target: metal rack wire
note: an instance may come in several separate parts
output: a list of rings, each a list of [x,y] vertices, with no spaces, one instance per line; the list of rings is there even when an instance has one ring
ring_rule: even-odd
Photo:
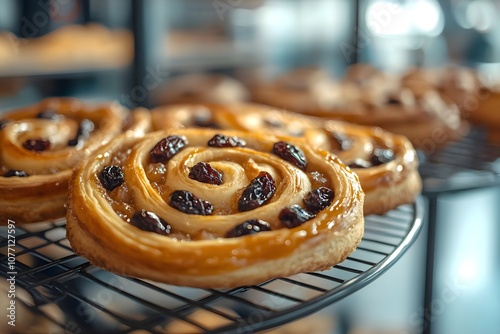
[[[365,234],[358,248],[347,260],[328,271],[298,274],[290,277],[271,280],[255,286],[247,286],[228,290],[198,289],[172,286],[139,279],[119,276],[100,269],[73,253],[65,236],[65,222],[46,223],[16,227],[16,285],[19,290],[25,292],[20,301],[30,310],[45,318],[62,331],[85,333],[130,333],[138,329],[153,333],[162,333],[167,329],[181,324],[192,332],[220,333],[227,332],[250,333],[279,325],[310,314],[345,297],[369,283],[390,267],[406,250],[416,238],[421,228],[423,211],[420,199],[415,204],[401,206],[383,216],[367,216]],[[0,230],[0,273],[4,275],[9,272],[7,262],[7,231],[3,226]],[[63,312],[53,312],[54,308]]]
[[[488,142],[486,130],[475,126],[470,133],[461,140],[450,144],[428,156],[421,155],[420,173],[423,181],[423,193],[428,199],[427,213],[428,218],[426,266],[424,302],[424,307],[428,310],[432,310],[432,301],[434,297],[434,270],[436,258],[435,250],[436,242],[436,227],[438,223],[438,214],[439,208],[438,199],[445,195],[488,187],[500,187],[500,145],[495,145]],[[432,334],[432,321],[427,317],[423,318],[423,334]]]
[[[489,143],[486,138],[486,130],[477,127],[472,129],[470,133],[460,141],[454,142],[426,157],[421,155],[420,175],[422,176],[425,195],[430,196],[490,186],[500,185],[500,146]]]

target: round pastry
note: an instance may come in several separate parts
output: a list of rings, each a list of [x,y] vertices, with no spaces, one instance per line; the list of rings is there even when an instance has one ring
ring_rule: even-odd
[[[121,136],[96,152],[76,170],[71,181],[67,220],[67,236],[74,250],[95,264],[117,273],[178,285],[208,288],[227,287],[256,284],[272,278],[329,268],[342,261],[355,249],[363,234],[363,193],[356,175],[348,169],[334,155],[294,142],[292,137],[276,137],[272,135],[208,129],[172,129],[148,134],[142,138]]]
[[[486,97],[479,104],[476,110],[471,112],[469,120],[473,123],[480,125],[486,129],[489,142],[496,144],[500,144],[500,87],[493,86],[488,88],[484,96]]]
[[[308,144],[334,153],[358,175],[365,194],[364,214],[382,214],[402,204],[412,203],[421,191],[421,182],[418,172],[418,160],[412,145],[405,137],[388,133],[380,128],[354,125],[338,121],[328,121],[300,115],[257,104],[236,104],[227,106],[212,104],[198,105],[179,105],[156,108],[152,112],[153,126],[156,130],[169,128],[192,127],[207,127],[245,131],[265,131],[277,135],[294,136],[304,138]]]
[[[371,67],[363,66],[358,66],[349,71],[342,82],[335,82],[323,76],[321,80],[301,80],[303,85],[300,91],[294,90],[280,83],[283,78],[278,78],[274,84],[260,86],[263,93],[253,94],[254,101],[312,116],[328,119],[336,119],[358,124],[382,127],[388,131],[406,136],[415,147],[428,151],[432,151],[444,145],[448,142],[461,138],[468,130],[467,124],[461,120],[458,108],[454,103],[443,98],[438,91],[430,88],[419,94],[407,88],[402,88],[397,77],[381,74]],[[294,74],[293,78],[302,78]],[[275,90],[274,86],[281,87]]]
[[[212,73],[195,73],[191,74],[180,75],[168,81],[164,86],[156,95],[156,103],[160,105],[178,103],[214,102],[219,103],[231,103],[242,102],[248,99],[248,92],[244,85],[237,80],[225,75]]]
[[[455,66],[440,68],[412,68],[402,75],[401,80],[401,85],[412,90],[418,97],[430,90],[435,90],[439,92],[443,98],[448,99],[457,105],[460,111],[462,118],[468,119],[472,113],[476,110],[481,102],[487,98],[487,92],[481,79],[476,71],[470,68]]]
[[[125,66],[133,60],[133,36],[131,32],[124,29],[109,30],[106,26],[96,23],[89,23],[84,25],[70,24],[59,28],[45,35],[32,39],[21,48],[21,53],[18,58],[24,66],[39,71],[80,69],[97,68],[113,68]]]
[[[124,131],[130,136],[143,133],[150,127],[150,114],[145,110],[139,110],[129,113],[117,104],[111,103],[99,105],[90,105],[75,99],[63,98],[50,98],[33,105],[3,114],[0,119],[0,224],[5,225],[8,219],[21,223],[30,223],[63,217],[65,213],[65,205],[67,198],[67,188],[73,167],[98,147]]]
[[[251,97],[254,102],[273,106],[307,114],[310,110],[316,110],[321,108],[340,98],[341,92],[337,83],[330,79],[328,73],[321,69],[313,67],[311,68],[299,68],[279,76],[273,80],[262,81],[255,83],[251,86]]]

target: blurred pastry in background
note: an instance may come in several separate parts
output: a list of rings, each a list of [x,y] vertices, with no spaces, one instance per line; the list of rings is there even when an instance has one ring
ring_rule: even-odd
[[[409,70],[401,76],[401,82],[402,86],[408,88],[414,92],[416,96],[420,96],[430,90],[435,90],[439,92],[444,99],[449,99],[458,106],[462,118],[468,119],[471,113],[475,111],[485,95],[484,84],[477,72],[473,69],[459,66],[449,66],[440,68],[413,68]]]
[[[429,90],[434,89],[439,92],[444,99],[448,99],[452,101],[458,106],[462,118],[472,123],[486,128],[489,140],[495,143],[500,143],[500,87],[497,82],[491,82],[484,77],[480,76],[478,72],[471,68],[456,66],[451,66],[442,68],[415,68],[410,70],[402,76],[403,87],[407,87],[415,93],[420,95]]]
[[[437,90],[428,85],[418,93],[409,88],[402,87],[400,78],[395,75],[383,73],[367,65],[356,65],[349,68],[343,81],[335,81],[324,71],[317,69],[297,69],[276,79],[270,83],[261,85],[259,89],[253,91],[252,97],[258,102],[304,114],[327,119],[337,119],[353,123],[380,127],[392,132],[406,136],[416,148],[432,151],[451,141],[459,140],[468,130],[468,124],[461,120],[458,107],[449,99],[444,98]]]
[[[86,69],[115,68],[122,67],[131,63],[133,56],[133,37],[131,32],[121,29],[111,30],[101,24],[91,23],[84,25],[68,25],[57,29],[43,36],[31,39],[16,40],[15,46],[15,58],[8,62],[0,62],[0,70],[12,71],[17,69],[23,73],[34,73],[54,71],[67,71],[77,69]],[[12,35],[8,33],[2,33],[0,39],[0,61],[5,56],[5,45],[10,46],[10,53],[6,56],[12,56]]]
[[[18,55],[20,41],[15,35],[11,33],[3,30],[0,34],[0,68],[10,66],[14,62],[15,62]]]
[[[488,140],[494,144],[500,144],[500,85],[497,84],[487,87],[483,96],[483,100],[478,104],[477,108],[470,115],[469,119],[471,123],[477,124],[485,128],[487,131]]]
[[[273,79],[263,79],[259,81],[254,79],[251,88],[251,94],[253,102],[274,106],[274,107],[286,109],[305,114],[308,114],[314,111],[322,108],[327,104],[340,98],[342,92],[339,88],[339,84],[332,80],[327,72],[317,67],[309,67],[307,68],[299,68],[283,74]]]
[[[168,81],[164,86],[157,91],[153,98],[156,105],[183,103],[212,102],[225,104],[241,102],[248,100],[249,94],[245,86],[237,80],[227,75],[211,73],[192,73],[177,76]]]

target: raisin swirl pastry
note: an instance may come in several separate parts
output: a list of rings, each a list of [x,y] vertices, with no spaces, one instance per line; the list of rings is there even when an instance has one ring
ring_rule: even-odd
[[[268,83],[262,84],[253,95],[252,101],[290,110],[294,112],[326,119],[335,119],[357,124],[380,127],[391,132],[406,136],[415,147],[429,151],[459,139],[468,132],[468,124],[461,120],[458,106],[433,87],[427,86],[424,91],[417,92],[403,85],[400,78],[394,75],[385,74],[370,67],[357,65],[350,70],[342,81],[336,81],[329,79],[324,75],[319,79],[311,74],[304,79],[297,70]],[[288,84],[282,84],[294,81],[290,77],[301,82],[300,89],[293,88]]]
[[[344,260],[355,248],[362,237],[364,226],[362,203],[364,196],[357,177],[339,159],[323,150],[317,150],[293,141],[292,137],[276,137],[272,135],[207,129],[173,129],[149,133],[141,138],[121,136],[96,152],[75,171],[72,179],[67,220],[67,236],[74,250],[95,264],[117,273],[150,279],[171,284],[198,287],[230,287],[260,283],[268,279],[307,271],[322,270]]]
[[[222,103],[232,103],[243,102],[247,100],[249,93],[245,86],[238,80],[226,75],[213,73],[192,73],[177,76],[170,80],[156,93],[154,98],[157,104],[162,105],[166,104],[181,103],[209,102]]]
[[[234,104],[230,105],[200,104],[198,105],[180,105],[156,108],[152,112],[153,127],[157,129],[189,127],[207,127],[245,131],[266,131],[276,135],[293,136],[304,139],[309,145],[327,150],[337,155],[341,160],[358,174],[365,195],[364,214],[382,214],[402,204],[412,203],[421,191],[421,182],[418,172],[418,160],[412,144],[403,136],[395,135],[376,127],[360,126],[339,121],[325,120],[300,115],[257,104]]]
[[[38,103],[3,114],[0,119],[0,212],[1,224],[5,224],[9,218],[19,223],[30,223],[65,217],[68,184],[73,168],[93,151],[124,131],[129,135],[142,134],[150,128],[150,114],[145,110],[137,110],[131,113],[113,102],[99,105],[88,104],[76,99],[64,98],[49,98]]]

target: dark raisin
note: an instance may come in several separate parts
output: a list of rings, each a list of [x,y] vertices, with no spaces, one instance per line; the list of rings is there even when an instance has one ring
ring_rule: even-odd
[[[334,140],[338,143],[338,145],[342,151],[346,151],[351,149],[353,145],[353,139],[347,136],[343,133],[333,132],[331,132],[331,135]]]
[[[142,210],[135,213],[134,214],[129,222],[133,225],[144,231],[152,232],[164,235],[170,234],[171,230],[171,226],[156,214],[152,212],[144,210]]]
[[[196,180],[200,182],[211,184],[218,185],[222,184],[222,173],[213,168],[210,164],[203,162],[199,162],[191,168],[189,175],[188,174],[189,178]]]
[[[39,151],[44,151],[50,148],[50,141],[45,139],[28,139],[23,143],[23,147],[27,150],[41,152]]]
[[[373,155],[370,160],[371,164],[374,166],[376,166],[387,163],[394,160],[395,158],[394,152],[390,149],[382,149],[378,148],[374,150]]]
[[[38,119],[57,120],[59,120],[61,119],[61,115],[52,110],[48,109],[45,110],[40,112],[35,116]]]
[[[170,196],[169,204],[174,208],[180,211],[188,214],[203,215],[211,215],[213,212],[213,206],[210,202],[202,200],[190,192],[183,190],[175,190]]]
[[[224,135],[218,134],[208,141],[208,146],[213,147],[245,147],[247,143],[243,140],[237,137],[229,137]]]
[[[261,206],[271,199],[276,191],[276,185],[274,180],[271,175],[267,172],[263,172],[265,171],[259,173],[257,177],[253,179],[247,187],[243,192],[238,202],[238,211],[249,211]]]
[[[251,219],[240,224],[236,226],[232,229],[226,233],[225,237],[228,238],[240,237],[242,236],[256,234],[263,231],[270,231],[271,229],[269,223],[259,219]]]
[[[278,217],[281,222],[285,227],[289,228],[293,228],[301,225],[307,221],[315,217],[315,215],[310,213],[304,209],[299,205],[292,205],[281,210]]]
[[[68,146],[77,146],[79,145],[90,136],[91,132],[94,130],[95,126],[93,122],[87,119],[83,119],[80,123],[75,138],[69,140],[68,142]]]
[[[217,129],[221,129],[221,127],[217,124],[215,123],[211,117],[207,117],[206,115],[197,115],[194,117],[193,124],[193,125],[197,127],[208,128]]]
[[[67,145],[72,147],[75,146],[79,146],[79,144],[83,142],[82,141],[80,138],[77,137],[69,140],[68,141]]]
[[[27,177],[28,175],[25,171],[19,170],[9,170],[2,176],[7,177]]]
[[[292,145],[282,141],[279,141],[273,145],[273,153],[297,167],[303,170],[305,170],[307,166],[307,162],[306,158],[303,153],[300,149]]]
[[[387,98],[386,103],[386,104],[390,104],[395,105],[401,104],[401,100],[397,98],[391,96]]]
[[[183,148],[188,145],[188,141],[184,137],[174,135],[170,135],[158,142],[153,148],[150,152],[150,162],[154,163],[165,162],[169,160]]]
[[[124,174],[119,166],[109,165],[111,166],[105,166],[101,171],[99,175],[99,179],[101,183],[106,190],[111,191],[118,187],[124,183]]]
[[[7,124],[12,122],[11,120],[5,119],[4,120],[0,120],[0,130],[4,128]]]
[[[329,206],[332,202],[334,197],[334,191],[326,187],[320,187],[311,191],[305,196],[304,201],[305,206],[308,211],[315,214]]]
[[[372,164],[369,162],[365,160],[361,159],[355,159],[355,161],[348,165],[351,168],[367,168],[372,167]]]

